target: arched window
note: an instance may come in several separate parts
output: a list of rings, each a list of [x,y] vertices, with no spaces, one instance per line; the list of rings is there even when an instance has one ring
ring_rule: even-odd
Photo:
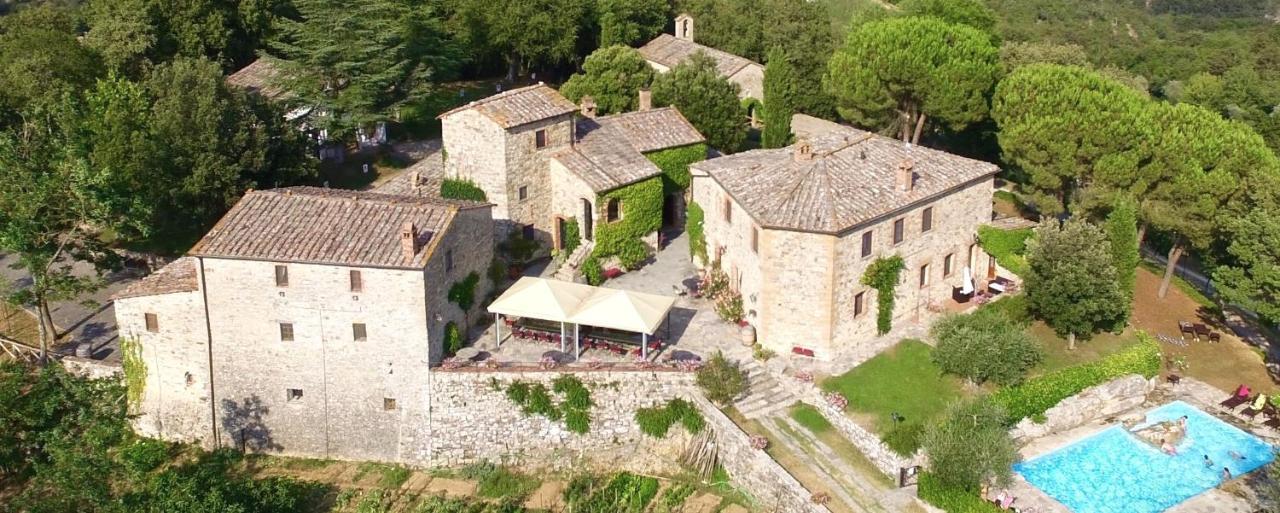
[[[617,198],[610,198],[606,205],[606,220],[609,222],[615,222],[621,219],[622,216],[621,211],[621,201]]]

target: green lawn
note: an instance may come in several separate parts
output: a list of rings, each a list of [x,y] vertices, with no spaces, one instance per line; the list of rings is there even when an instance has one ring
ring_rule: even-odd
[[[924,426],[942,412],[946,405],[965,396],[960,379],[943,374],[930,358],[931,347],[922,342],[908,339],[845,373],[825,380],[822,385],[824,390],[837,392],[849,399],[849,412],[870,416],[873,420],[874,428],[891,448],[901,453],[908,454],[918,447],[918,437]],[[898,413],[904,419],[895,429],[892,413]]]
[[[1118,334],[1104,332],[1096,335],[1088,341],[1078,340],[1074,351],[1068,350],[1067,341],[1059,336],[1042,321],[1034,321],[1028,309],[1028,302],[1025,295],[1019,294],[1005,297],[981,307],[982,311],[1002,311],[1011,319],[1026,324],[1028,333],[1037,341],[1044,352],[1043,361],[1029,372],[1030,376],[1038,376],[1067,367],[1093,361],[1114,353],[1136,342],[1136,336],[1131,329]]]

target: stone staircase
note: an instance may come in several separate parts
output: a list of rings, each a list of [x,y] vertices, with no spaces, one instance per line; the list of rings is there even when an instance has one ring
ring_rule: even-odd
[[[735,407],[748,419],[758,419],[782,410],[786,408],[797,401],[798,397],[778,383],[772,375],[755,359],[742,360],[741,367],[747,374],[748,387],[746,393],[735,403]]]
[[[578,270],[594,249],[594,241],[582,241],[578,247],[562,262],[555,272],[552,277],[557,280],[575,282],[580,274]]]

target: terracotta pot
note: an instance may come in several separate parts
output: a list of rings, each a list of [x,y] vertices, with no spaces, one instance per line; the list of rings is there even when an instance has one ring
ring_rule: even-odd
[[[740,328],[740,335],[743,345],[749,347],[753,346],[756,340],[756,332],[754,326],[747,324],[743,324]]]

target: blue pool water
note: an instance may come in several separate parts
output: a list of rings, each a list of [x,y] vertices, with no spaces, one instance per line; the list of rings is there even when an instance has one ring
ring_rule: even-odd
[[[1121,426],[1116,426],[1043,456],[1015,465],[1014,469],[1028,481],[1076,513],[1155,513],[1163,511],[1220,484],[1222,467],[1228,467],[1234,476],[1239,476],[1271,461],[1274,456],[1273,448],[1255,436],[1219,420],[1180,400],[1149,411],[1146,420],[1148,424],[1188,416],[1187,436],[1177,447],[1179,455],[1169,456],[1131,435]],[[1208,469],[1202,462],[1206,453],[1216,465]],[[1230,450],[1246,456],[1243,461],[1234,460],[1229,455]]]

